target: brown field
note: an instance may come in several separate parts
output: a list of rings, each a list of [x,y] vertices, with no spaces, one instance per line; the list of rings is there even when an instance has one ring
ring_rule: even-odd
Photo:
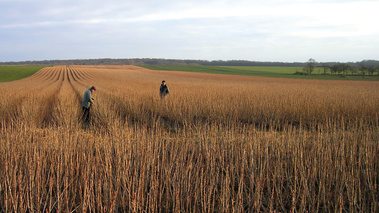
[[[204,74],[179,72],[154,71],[132,66],[56,66],[42,69],[32,76],[21,80],[0,84],[0,212],[232,212],[379,212],[379,82],[305,80]],[[80,122],[82,95],[92,84],[97,87],[91,123],[87,124]],[[161,100],[158,94],[159,84],[164,78],[171,91],[166,100]]]

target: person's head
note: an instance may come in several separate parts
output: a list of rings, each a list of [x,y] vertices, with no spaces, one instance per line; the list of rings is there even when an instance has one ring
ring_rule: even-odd
[[[164,79],[162,82],[162,85],[165,85],[166,84]]]
[[[96,87],[94,86],[93,85],[90,89],[92,93],[93,92],[96,91]]]

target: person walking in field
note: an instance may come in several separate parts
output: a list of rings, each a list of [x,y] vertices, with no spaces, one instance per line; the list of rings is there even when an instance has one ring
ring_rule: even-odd
[[[160,86],[160,95],[161,99],[165,99],[166,95],[170,94],[169,93],[169,89],[165,82],[165,80],[163,80],[161,85]]]
[[[90,118],[90,111],[91,107],[94,103],[94,100],[96,100],[92,97],[96,89],[93,85],[92,87],[86,90],[84,94],[84,96],[82,102],[82,114],[83,112],[82,120],[86,122],[88,122]]]

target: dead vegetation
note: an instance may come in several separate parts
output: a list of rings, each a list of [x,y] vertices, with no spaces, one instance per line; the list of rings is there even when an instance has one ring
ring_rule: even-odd
[[[0,83],[0,120],[0,211],[41,212],[83,211],[184,212],[302,212],[329,211],[378,212],[379,152],[378,135],[379,84],[375,82],[350,82],[264,78],[153,71],[131,66],[57,66],[43,69],[29,78],[9,83]],[[97,89],[93,120],[89,125],[80,122],[80,104],[83,92],[92,85],[96,85]],[[164,101],[160,99],[158,93],[159,84],[165,78],[172,94]]]

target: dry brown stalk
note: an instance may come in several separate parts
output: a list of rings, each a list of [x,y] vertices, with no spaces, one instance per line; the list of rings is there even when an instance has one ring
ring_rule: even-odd
[[[132,66],[57,66],[43,69],[31,77],[17,81],[0,84],[0,172],[0,212],[63,212],[67,211],[144,212],[316,212],[344,211],[355,212],[377,212],[379,208],[378,184],[379,180],[379,127],[378,123],[379,95],[379,84],[375,82],[327,81],[265,78],[155,71]],[[96,84],[95,101],[92,121],[85,125],[80,119],[83,91]],[[165,78],[171,93],[164,101],[158,95],[159,82]]]

